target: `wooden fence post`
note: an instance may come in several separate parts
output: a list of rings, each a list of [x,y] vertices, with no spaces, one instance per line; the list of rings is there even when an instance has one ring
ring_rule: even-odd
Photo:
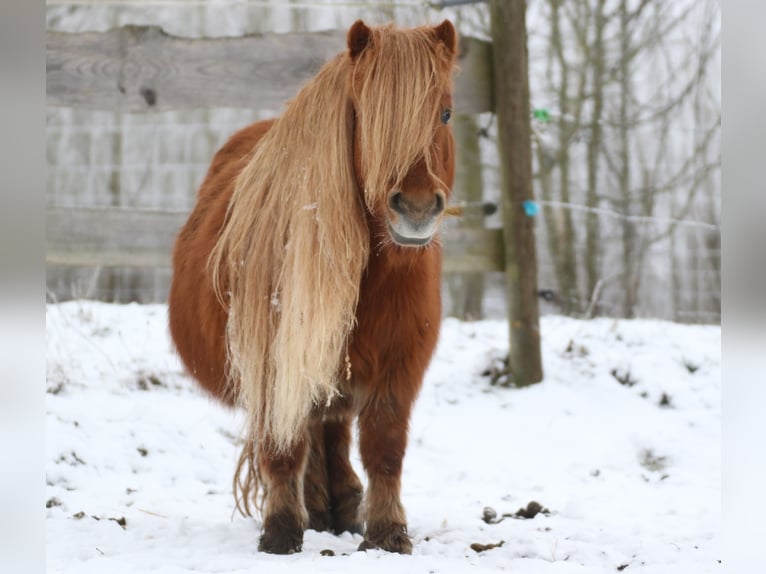
[[[482,170],[478,126],[475,116],[466,114],[455,114],[453,118],[453,133],[456,141],[457,157],[454,190],[456,199],[474,204],[482,202]],[[450,274],[447,279],[451,300],[451,315],[464,320],[477,320],[483,317],[484,276],[482,272]],[[466,210],[457,227],[483,229],[484,225],[484,215],[481,210]]]
[[[498,123],[498,141],[501,170],[502,207],[505,233],[508,315],[510,336],[509,379],[519,385],[526,385],[541,381],[543,377],[540,342],[534,219],[526,215],[523,203],[533,199],[530,130],[530,114],[526,25],[526,0],[490,0],[490,11],[493,54],[495,107]]]

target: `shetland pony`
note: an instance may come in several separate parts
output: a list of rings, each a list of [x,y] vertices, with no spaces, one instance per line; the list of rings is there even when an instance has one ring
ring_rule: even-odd
[[[239,131],[218,151],[199,191],[195,208],[176,239],[173,258],[174,274],[169,299],[169,330],[185,366],[202,387],[229,405],[240,405],[246,410],[247,436],[234,479],[236,506],[247,516],[260,488],[263,527],[258,546],[261,551],[283,554],[301,551],[304,529],[365,533],[360,549],[377,548],[400,553],[412,552],[399,490],[411,409],[437,341],[441,313],[440,290],[441,258],[438,231],[453,180],[453,139],[448,125],[457,39],[453,25],[446,20],[438,26],[401,29],[389,26],[371,28],[357,20],[347,33],[347,49],[328,63],[305,85],[279,118],[257,123]],[[358,416],[359,448],[368,480],[367,496],[349,461],[352,420]]]

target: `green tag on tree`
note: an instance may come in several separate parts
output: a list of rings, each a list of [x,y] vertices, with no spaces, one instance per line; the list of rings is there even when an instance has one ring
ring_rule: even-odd
[[[550,121],[550,113],[548,109],[544,108],[538,108],[533,110],[533,117],[537,120],[544,123]]]

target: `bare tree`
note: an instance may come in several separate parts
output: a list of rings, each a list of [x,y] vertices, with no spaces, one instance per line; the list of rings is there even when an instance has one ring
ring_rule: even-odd
[[[712,153],[720,139],[720,103],[705,107],[707,115],[690,115],[696,100],[709,87],[708,71],[711,59],[720,49],[716,27],[721,9],[711,0],[702,7],[692,0],[670,3],[651,0],[542,0],[536,3],[538,19],[545,22],[543,57],[535,61],[544,81],[535,89],[535,101],[551,101],[550,123],[538,123],[534,132],[536,173],[543,201],[544,235],[564,313],[600,313],[600,293],[619,306],[609,310],[628,317],[635,316],[642,301],[654,306],[651,292],[641,288],[647,274],[647,256],[660,244],[667,246],[678,228],[676,220],[692,217],[712,218],[713,214],[699,211],[702,204],[715,207],[721,194],[715,179],[721,160]],[[716,232],[711,238],[699,239],[697,249],[716,251]],[[685,279],[676,266],[670,282],[682,290]],[[696,133],[693,142],[683,131],[685,122],[693,121]],[[582,207],[583,220],[575,220],[574,215]],[[674,236],[670,250],[680,245]]]
[[[583,49],[590,62],[590,96],[592,100],[592,109],[589,124],[589,136],[587,144],[587,172],[586,205],[592,208],[600,207],[599,188],[599,175],[602,138],[602,123],[605,94],[605,64],[606,58],[604,37],[607,21],[605,12],[607,0],[598,0],[592,13],[593,41]],[[586,281],[585,292],[592,299],[591,314],[595,309],[601,277],[602,250],[601,243],[601,226],[597,212],[588,212],[586,223],[585,261]],[[587,34],[580,36],[587,38]]]
[[[579,268],[577,258],[577,239],[572,214],[569,210],[549,205],[553,203],[569,204],[572,200],[571,187],[572,177],[570,171],[571,164],[570,147],[574,137],[582,130],[582,118],[587,82],[587,66],[576,66],[567,55],[562,23],[565,2],[561,0],[546,0],[549,13],[550,31],[546,73],[551,85],[555,85],[555,93],[559,111],[555,119],[557,137],[554,147],[547,145],[542,138],[537,138],[538,177],[543,199],[547,204],[543,210],[547,231],[548,244],[558,285],[562,310],[566,313],[575,313],[579,311],[582,299],[579,287]],[[583,8],[588,4],[578,3],[575,9],[575,15],[568,17],[575,22],[574,30],[576,35],[583,33],[587,30],[587,12]],[[580,38],[582,46],[588,44]],[[570,79],[575,81],[571,88]]]
[[[615,134],[618,145],[615,153],[603,142],[602,151],[616,193],[605,197],[624,216],[620,224],[621,268],[619,283],[622,293],[622,316],[631,317],[636,314],[647,255],[652,247],[676,232],[678,220],[688,218],[696,205],[701,185],[720,164],[720,158],[709,158],[710,150],[720,133],[720,115],[703,127],[695,117],[695,136],[689,153],[678,154],[672,150],[680,141],[677,132],[680,118],[693,103],[693,95],[704,88],[704,79],[710,58],[719,45],[717,35],[711,32],[714,19],[710,16],[704,25],[705,31],[694,49],[687,48],[680,59],[677,52],[671,55],[668,45],[671,37],[678,38],[678,30],[687,24],[695,6],[693,2],[682,5],[643,1],[638,3],[621,0],[615,12],[618,22],[618,58],[613,67],[618,89],[616,108],[607,120],[608,129]],[[668,80],[647,93],[638,93],[635,84],[636,71],[640,58],[655,63],[657,78],[664,72]],[[670,224],[645,225],[656,217],[661,204],[670,211]]]

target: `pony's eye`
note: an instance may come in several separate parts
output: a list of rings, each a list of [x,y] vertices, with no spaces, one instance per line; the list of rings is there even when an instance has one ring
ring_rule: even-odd
[[[446,125],[449,121],[451,117],[451,109],[449,108],[445,108],[441,115],[441,122]]]

